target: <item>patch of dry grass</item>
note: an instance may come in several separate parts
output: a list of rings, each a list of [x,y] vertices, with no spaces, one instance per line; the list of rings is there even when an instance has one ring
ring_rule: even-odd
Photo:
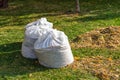
[[[103,28],[94,30],[90,32],[84,33],[86,34],[79,35],[75,38],[71,44],[72,47],[76,48],[87,47],[98,48],[102,48],[117,49],[120,45],[120,27],[106,27],[108,28]]]
[[[106,58],[102,56],[97,56],[95,57],[94,55],[93,57],[89,57],[83,58],[80,59],[79,57],[75,57],[75,62],[70,66],[68,67],[71,67],[73,69],[77,69],[81,68],[86,70],[91,73],[95,76],[96,76],[101,80],[119,80],[120,78],[120,69],[118,67],[120,66],[119,62],[120,64],[120,60],[114,60],[111,58]]]

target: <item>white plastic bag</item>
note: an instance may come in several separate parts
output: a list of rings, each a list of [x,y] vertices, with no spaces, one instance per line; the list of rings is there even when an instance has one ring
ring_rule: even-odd
[[[30,48],[30,46],[26,46],[23,42],[22,44],[22,55],[27,58],[36,59],[37,58],[35,54],[35,52],[32,45]]]
[[[59,68],[67,65],[72,63],[74,61],[70,46],[68,40],[67,36],[62,32],[61,31],[53,30],[50,32],[49,31],[49,35],[46,35],[48,36],[44,39],[45,40],[41,42],[41,39],[40,36],[36,42],[35,41],[34,48],[37,53],[36,54],[41,65],[43,65],[47,67],[54,68]]]
[[[23,57],[34,59],[38,59],[37,58],[35,54],[34,48],[34,44],[36,40],[37,39],[32,39],[26,36],[25,36],[24,40],[22,44],[22,53]]]
[[[49,34],[49,30],[50,32],[53,26],[53,24],[49,22],[48,22],[46,18],[42,18],[34,22],[28,24],[26,27],[25,35],[29,37],[34,39],[38,39],[38,37],[42,37],[41,38],[45,37],[45,34],[46,36],[48,32]]]
[[[26,29],[32,26],[39,26],[39,28],[48,28],[46,29],[51,28],[53,28],[53,23],[49,22],[48,22],[46,18],[42,18],[34,22],[27,24]]]
[[[53,25],[52,23],[48,22],[46,18],[42,18],[34,22],[28,24],[25,28],[25,36],[22,46],[22,55],[27,58],[37,59],[35,58],[37,58],[35,54],[34,48],[34,44],[36,40],[40,37],[41,39],[41,41],[43,41],[45,37],[46,37],[48,32],[52,29]]]
[[[26,26],[25,35],[24,42],[23,40],[22,47],[22,55],[27,58],[31,58],[34,59],[38,58],[39,61],[41,65],[48,67],[55,68],[59,68],[67,65],[72,63],[74,61],[72,53],[68,40],[67,36],[63,33],[65,32],[58,31],[52,28],[53,26],[53,24],[49,22],[48,22],[46,18],[42,18],[34,22],[30,23]]]

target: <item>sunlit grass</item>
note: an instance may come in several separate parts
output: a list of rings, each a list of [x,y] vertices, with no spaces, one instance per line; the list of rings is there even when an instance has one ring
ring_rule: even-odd
[[[45,17],[51,22],[54,24],[54,28],[65,32],[69,39],[69,41],[72,41],[76,36],[92,30],[98,28],[106,27],[111,26],[120,26],[120,9],[119,11],[120,6],[119,5],[120,1],[118,0],[113,1],[111,0],[108,3],[107,0],[98,0],[98,2],[94,0],[91,1],[85,0],[86,1],[80,0],[81,8],[81,13],[79,14],[73,14],[74,13],[75,9],[75,5],[73,1],[73,0],[66,1],[66,0],[60,1],[62,0],[48,0],[10,0],[9,3],[9,7],[6,9],[0,9],[0,80],[17,80],[15,79],[22,80],[100,80],[95,76],[82,69],[80,69],[74,70],[68,67],[63,68],[59,69],[49,69],[42,66],[35,60],[26,59],[21,56],[21,44],[23,40],[24,36],[24,29],[25,25],[36,20],[42,18],[40,17]],[[111,57],[116,60],[116,59],[119,60],[120,58],[120,50],[116,50],[96,49],[86,48],[82,48],[80,49],[72,49],[74,56],[78,56],[81,58],[83,58],[87,56],[98,56]],[[72,13],[72,14],[68,14],[69,12]]]

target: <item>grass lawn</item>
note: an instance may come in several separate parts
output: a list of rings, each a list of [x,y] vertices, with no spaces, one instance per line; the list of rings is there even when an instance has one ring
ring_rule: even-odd
[[[92,30],[98,28],[113,26],[120,26],[120,1],[118,0],[80,0],[81,12],[80,14],[69,14],[74,12],[75,8],[75,2],[72,0],[9,0],[9,7],[5,9],[0,9],[0,80],[100,80],[100,78],[99,77],[94,75],[90,72],[86,70],[81,68],[75,69],[70,67],[66,67],[58,69],[52,69],[46,68],[38,64],[37,60],[35,60],[27,59],[21,56],[21,46],[24,36],[24,29],[25,25],[42,17],[46,17],[48,20],[54,24],[54,28],[65,32],[69,39],[69,41],[72,41],[76,36]],[[77,57],[84,58],[94,56],[102,56],[106,58],[110,57],[114,60],[120,60],[120,49],[116,50],[102,49],[96,49],[86,48],[76,49],[72,48],[73,55]],[[114,66],[120,69],[120,65],[118,66]]]

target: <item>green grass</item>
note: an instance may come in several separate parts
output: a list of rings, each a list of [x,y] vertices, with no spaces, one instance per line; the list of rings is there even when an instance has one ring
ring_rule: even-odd
[[[92,30],[98,28],[106,27],[111,26],[120,26],[120,1],[118,0],[96,0],[80,0],[81,8],[81,13],[77,15],[75,14],[66,14],[69,12],[74,12],[75,8],[75,4],[73,0],[21,0],[9,0],[9,7],[5,9],[0,9],[0,80],[98,80],[100,79],[95,76],[82,69],[79,69],[75,70],[68,67],[63,68],[59,69],[49,69],[35,63],[37,61],[23,58],[21,55],[21,44],[23,40],[24,36],[24,27],[25,25],[42,17],[47,17],[48,21],[53,22],[55,28],[59,30],[64,31],[67,36],[69,37],[69,41],[71,41],[78,35]],[[120,59],[120,50],[116,50],[98,49],[84,48],[80,48],[82,49],[72,49],[74,56],[86,57],[87,56],[97,56],[99,55],[107,57],[111,57],[114,59]]]

